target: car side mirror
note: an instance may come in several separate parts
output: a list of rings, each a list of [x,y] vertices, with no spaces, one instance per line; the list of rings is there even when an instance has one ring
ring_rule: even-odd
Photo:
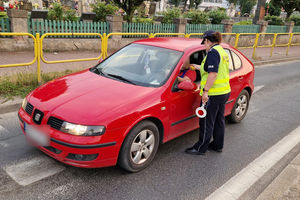
[[[196,89],[197,87],[198,86],[194,83],[188,80],[185,80],[178,84],[177,88],[182,90],[191,91]]]

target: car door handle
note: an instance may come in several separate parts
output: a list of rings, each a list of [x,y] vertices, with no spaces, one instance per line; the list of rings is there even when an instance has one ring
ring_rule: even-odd
[[[245,77],[242,76],[238,77],[238,81],[239,79],[240,81],[244,79],[244,78]]]

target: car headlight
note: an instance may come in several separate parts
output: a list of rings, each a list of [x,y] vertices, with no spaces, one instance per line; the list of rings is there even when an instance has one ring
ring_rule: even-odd
[[[27,97],[25,97],[22,103],[22,108],[25,110],[28,102],[26,98]]]
[[[81,136],[98,136],[104,134],[105,130],[105,127],[103,126],[89,126],[74,124],[67,122],[63,122],[62,126],[60,130],[60,131],[74,135]]]

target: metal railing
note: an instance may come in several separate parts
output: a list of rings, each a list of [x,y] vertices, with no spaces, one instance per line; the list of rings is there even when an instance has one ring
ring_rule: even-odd
[[[107,34],[105,33],[102,35],[98,33],[46,33],[41,36],[38,32],[35,36],[29,33],[1,33],[0,31],[0,36],[20,37],[20,36],[32,38],[34,43],[34,59],[30,62],[24,63],[10,64],[0,65],[0,68],[14,67],[18,67],[31,65],[37,62],[37,79],[40,84],[41,82],[41,61],[47,64],[61,63],[74,62],[89,61],[103,59],[108,56],[108,39],[112,36],[117,36],[115,35],[124,36],[137,36],[135,35],[144,36],[150,38],[161,36],[183,36],[189,38],[192,36],[200,36],[204,33],[192,33],[188,34],[180,33],[157,33],[153,34],[145,33],[113,33]],[[47,36],[74,37],[85,36],[92,37],[99,37],[101,40],[101,52],[99,56],[95,58],[69,59],[67,60],[61,60],[49,61],[45,59],[43,52],[43,44],[44,40]],[[294,35],[300,35],[300,33],[222,33],[223,36],[235,37],[234,47],[238,49],[249,48],[253,48],[253,52],[252,57],[255,58],[256,56],[256,49],[259,48],[267,47],[271,48],[270,57],[272,56],[275,47],[286,47],[286,56],[288,53],[290,46],[300,46],[300,43],[292,43]],[[239,39],[244,36],[251,36],[255,37],[254,45],[249,46],[239,46]],[[273,35],[272,44],[268,45],[259,45],[259,40],[267,35]],[[278,36],[282,35],[287,35],[289,38],[288,43],[284,44],[277,44]]]

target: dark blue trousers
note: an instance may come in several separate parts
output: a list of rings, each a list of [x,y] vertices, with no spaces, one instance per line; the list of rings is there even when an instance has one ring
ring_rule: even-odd
[[[205,108],[207,112],[207,114],[205,118],[199,118],[199,126],[200,124],[199,133],[199,140],[193,147],[200,152],[206,153],[205,152],[207,151],[208,147],[210,144],[211,139],[213,136],[213,142],[212,140],[211,145],[216,149],[222,149],[224,144],[225,122],[224,112],[225,110],[225,104],[227,101],[231,93],[227,93],[229,94],[213,96],[209,96],[209,99],[205,106]],[[201,103],[200,107],[202,105],[202,101]]]

